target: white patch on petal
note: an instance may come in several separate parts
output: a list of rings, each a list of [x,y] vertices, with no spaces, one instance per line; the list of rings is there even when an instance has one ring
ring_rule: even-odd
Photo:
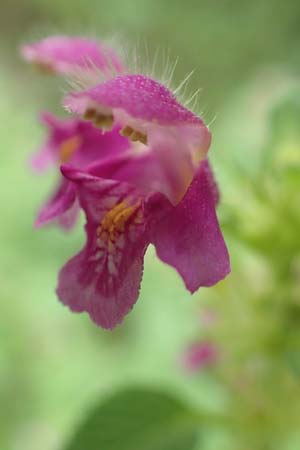
[[[108,262],[107,264],[108,270],[110,274],[115,276],[118,273],[117,268],[116,266],[112,255],[109,255],[108,258]]]

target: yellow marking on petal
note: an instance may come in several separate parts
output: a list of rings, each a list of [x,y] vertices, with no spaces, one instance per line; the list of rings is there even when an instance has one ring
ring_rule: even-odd
[[[116,205],[105,214],[99,225],[97,229],[97,235],[106,242],[109,240],[114,242],[118,236],[124,232],[126,224],[130,218],[136,211],[140,205],[140,201],[132,205],[128,205],[127,201],[122,201]]]
[[[82,140],[79,136],[73,136],[63,141],[59,148],[59,159],[61,163],[65,163],[68,162],[73,155],[76,150],[78,149],[81,144]]]
[[[120,132],[121,135],[126,137],[130,139],[130,140],[134,142],[138,141],[144,144],[145,145],[147,145],[148,141],[147,135],[137,130],[135,130],[131,127],[127,125],[127,126],[124,127]]]

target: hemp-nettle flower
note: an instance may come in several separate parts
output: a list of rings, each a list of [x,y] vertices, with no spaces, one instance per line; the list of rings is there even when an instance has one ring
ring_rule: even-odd
[[[79,201],[86,214],[86,230],[87,240],[84,249],[69,261],[60,272],[57,293],[61,301],[77,312],[87,311],[95,323],[107,329],[115,327],[131,309],[138,298],[143,268],[144,254],[149,243],[154,243],[158,255],[162,260],[177,269],[189,290],[193,292],[201,286],[211,286],[227,275],[230,269],[227,250],[220,230],[215,212],[215,198],[212,186],[211,173],[206,160],[202,162],[185,194],[178,204],[173,205],[167,197],[172,197],[172,185],[159,169],[159,159],[155,153],[148,153],[134,158],[122,155],[114,159],[97,164],[88,171],[80,171],[68,166],[62,166],[63,175],[76,185]]]
[[[39,214],[37,224],[56,218],[65,226],[72,224],[79,205],[86,212],[86,246],[64,266],[60,272],[57,293],[61,301],[76,312],[87,311],[96,324],[106,328],[114,328],[132,308],[138,297],[143,268],[144,253],[150,243],[154,244],[159,258],[174,267],[182,277],[187,287],[192,293],[201,286],[211,286],[227,275],[230,269],[229,258],[214,209],[220,196],[207,159],[211,136],[202,119],[180,103],[173,92],[162,83],[148,76],[130,72],[112,50],[106,48],[101,43],[80,38],[55,36],[22,48],[22,54],[26,59],[52,72],[73,77],[81,90],[70,93],[64,100],[64,106],[71,112],[78,114],[81,118],[69,121],[60,121],[48,115],[44,119],[51,132],[46,145],[34,160],[34,164],[38,169],[53,163],[60,166],[64,176],[56,192]]]
[[[187,348],[182,356],[182,364],[185,370],[191,373],[200,371],[205,368],[214,366],[217,362],[220,356],[218,347],[213,343],[209,341],[200,341],[192,344]]]
[[[80,68],[84,70],[92,68],[96,68],[106,73],[115,72],[120,72],[123,66],[121,61],[114,51],[101,42],[95,40],[78,37],[73,37],[61,35],[57,35],[46,38],[34,43],[21,46],[21,53],[25,60],[32,63],[45,72],[54,74],[71,75],[78,74]]]
[[[70,163],[74,166],[82,169],[86,167],[91,163],[100,159],[110,157],[119,152],[125,151],[128,147],[128,141],[119,134],[119,130],[104,132],[93,126],[89,123],[76,118],[74,119],[59,119],[49,113],[43,113],[40,117],[42,123],[48,128],[48,137],[45,143],[39,151],[32,157],[31,161],[33,168],[40,173],[52,165],[58,168],[61,164]],[[77,215],[78,209],[78,205],[75,201],[75,196],[74,187],[64,178],[60,176],[58,185],[50,199],[44,204],[39,213],[36,222],[36,226],[40,226],[52,220],[56,219],[61,226],[65,228],[69,228],[73,225]]]

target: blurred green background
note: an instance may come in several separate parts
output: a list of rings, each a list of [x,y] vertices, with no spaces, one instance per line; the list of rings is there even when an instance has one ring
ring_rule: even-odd
[[[295,0],[238,1],[234,0],[111,0],[107,2],[99,0],[1,0],[0,25],[0,93],[1,191],[0,258],[1,313],[0,320],[0,450],[58,450],[73,432],[75,427],[93,402],[120,386],[142,384],[165,387],[200,407],[223,410],[234,417],[245,417],[247,426],[233,436],[225,430],[207,430],[202,448],[214,450],[300,449],[300,407],[300,249],[299,227],[300,221],[300,96],[299,79],[300,57],[300,2]],[[68,235],[53,228],[35,231],[32,226],[36,211],[53,185],[54,174],[40,178],[30,173],[27,156],[41,144],[44,134],[36,119],[38,111],[48,109],[63,114],[59,106],[63,82],[41,77],[19,60],[18,47],[24,41],[37,39],[58,32],[121,39],[140,52],[142,60],[148,64],[146,47],[153,56],[157,47],[179,61],[174,76],[174,84],[178,83],[194,68],[195,72],[189,85],[190,93],[201,87],[198,109],[210,125],[213,135],[211,154],[222,195],[219,215],[231,255],[233,272],[228,279],[211,289],[203,289],[191,298],[175,271],[157,260],[152,248],[147,255],[141,297],[123,325],[111,333],[96,328],[85,315],[73,315],[57,301],[54,292],[57,273],[62,264],[81,247],[84,236],[81,228]],[[187,344],[208,334],[222,347],[224,355],[218,367],[192,376],[185,373],[178,362]],[[218,326],[208,332],[199,319],[204,307],[213,309],[219,317]],[[165,58],[161,56],[161,69]]]

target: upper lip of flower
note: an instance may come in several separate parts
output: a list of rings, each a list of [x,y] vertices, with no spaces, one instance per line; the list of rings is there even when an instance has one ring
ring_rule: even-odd
[[[210,141],[210,135],[209,131],[201,119],[192,112],[179,103],[170,90],[160,83],[153,79],[142,75],[132,75],[120,75],[99,84],[91,88],[78,92],[71,93],[64,99],[64,106],[70,111],[92,120],[97,119],[97,115],[103,118],[110,117],[122,124],[124,128],[129,127],[136,131],[145,135],[149,134],[158,127],[174,127],[173,134],[179,128],[185,129],[191,132],[195,135],[200,133],[203,141],[203,135],[204,133],[207,147]]]
[[[95,108],[99,110],[122,110],[134,119],[150,122],[154,122],[164,125],[196,124],[204,126],[202,120],[192,112],[179,103],[173,93],[163,85],[154,79],[138,74],[131,74],[127,75],[120,75],[106,81],[84,91],[70,94],[65,100],[64,105],[69,110],[83,115],[87,108],[88,103],[94,104]]]
[[[128,138],[140,151],[151,150],[159,151],[163,146],[172,149],[168,158],[177,159],[180,165],[183,160],[182,155],[186,155],[186,160],[190,159],[196,168],[201,160],[205,158],[210,145],[211,135],[201,118],[178,102],[174,94],[167,88],[156,80],[142,75],[130,74],[117,76],[93,87],[79,92],[70,93],[64,100],[64,105],[69,112],[74,112],[95,123],[105,127],[113,127],[116,123],[120,128],[120,133]],[[193,169],[189,176],[185,173],[186,185],[182,190],[182,195],[192,178]]]

